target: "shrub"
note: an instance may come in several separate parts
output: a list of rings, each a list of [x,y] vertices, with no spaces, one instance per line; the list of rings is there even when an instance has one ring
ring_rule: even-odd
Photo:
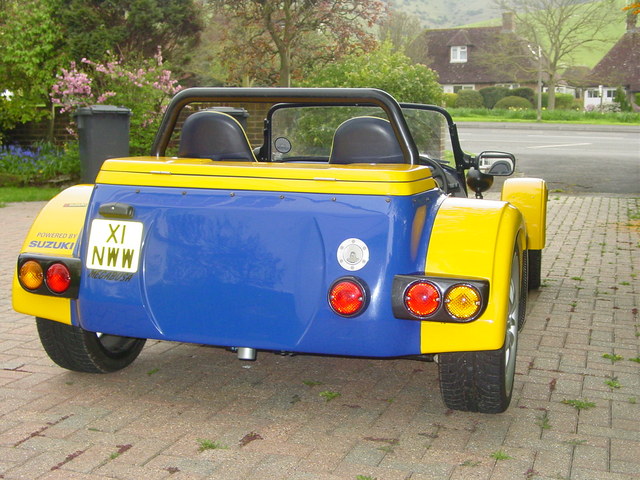
[[[409,57],[400,52],[394,51],[392,44],[386,40],[377,50],[364,54],[352,54],[316,70],[295,86],[318,87],[372,87],[384,90],[401,102],[429,103],[437,105],[441,104],[443,94],[442,89],[437,79],[437,73],[424,65],[418,64],[413,64]]]
[[[511,94],[509,89],[505,87],[499,87],[495,86],[493,87],[486,87],[479,90],[479,92],[483,98],[483,103],[486,108],[492,109],[499,100]]]
[[[69,70],[63,68],[58,76],[50,94],[53,104],[62,106],[61,112],[70,111],[83,106],[108,103],[129,108],[132,112],[130,123],[130,152],[135,155],[148,153],[167,101],[181,89],[169,70],[164,68],[161,51],[154,58],[135,62],[126,62],[121,58],[114,58],[102,64],[84,58],[79,65],[72,61]]]
[[[444,97],[443,98],[444,102],[444,106],[448,108],[455,108],[456,106],[458,95],[455,93],[444,93]]]
[[[0,176],[4,177],[3,183],[11,185],[41,185],[47,183],[70,183],[78,179],[80,174],[80,165],[78,147],[74,144],[64,149],[60,149],[48,143],[41,143],[27,148],[14,145],[0,146]]]
[[[555,98],[555,109],[568,110],[572,109],[574,102],[574,95],[568,94],[556,93]],[[544,92],[542,95],[542,107],[546,109],[548,106],[548,92]]]
[[[640,105],[640,93],[635,93],[635,103],[636,105]]]
[[[474,90],[461,90],[457,93],[456,108],[478,108],[484,106],[483,99],[482,95],[478,91]]]
[[[573,106],[575,97],[573,95],[569,94],[556,93],[555,102],[555,109],[568,110],[573,108]]]
[[[533,107],[531,102],[525,98],[518,96],[507,96],[498,101],[495,105],[493,109],[501,109],[508,110],[512,109],[516,110],[525,109],[532,109]]]
[[[548,93],[545,92],[541,94],[541,105],[543,109],[547,109],[548,107]],[[536,93],[535,99],[536,101],[537,102],[538,97]]]
[[[526,99],[533,105],[535,101],[536,97],[534,90],[528,87],[522,87],[511,90],[510,95],[514,96],[518,96]]]
[[[614,102],[618,103],[620,107],[620,110],[624,112],[628,112],[632,111],[632,108],[625,91],[622,87],[618,86],[616,90],[614,98]]]

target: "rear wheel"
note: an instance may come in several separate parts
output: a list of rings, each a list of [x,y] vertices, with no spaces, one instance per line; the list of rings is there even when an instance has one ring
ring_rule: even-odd
[[[445,353],[439,355],[439,369],[441,393],[445,404],[449,409],[487,413],[500,413],[506,410],[510,404],[514,382],[519,326],[523,322],[526,294],[523,290],[523,275],[524,265],[522,251],[514,253],[510,273],[508,310],[504,343],[501,349],[493,351],[461,352]]]
[[[98,373],[105,373],[119,370],[127,366],[135,360],[144,346],[146,339],[142,339],[90,332],[79,327],[41,318],[36,318],[37,327],[41,342],[50,359],[60,366],[67,369],[81,372]]]

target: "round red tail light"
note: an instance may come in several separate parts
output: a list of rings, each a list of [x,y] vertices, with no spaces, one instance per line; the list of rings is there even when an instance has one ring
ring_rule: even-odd
[[[46,284],[50,290],[56,293],[63,293],[71,286],[71,275],[69,269],[63,263],[54,263],[46,270]]]
[[[364,286],[358,281],[352,278],[338,280],[332,286],[329,293],[329,302],[332,309],[339,315],[349,317],[357,315],[364,309],[366,302],[366,292]]]
[[[434,313],[440,305],[441,301],[441,296],[439,291],[431,282],[417,282],[410,285],[405,291],[404,302],[407,309],[414,315],[421,317],[425,317]]]

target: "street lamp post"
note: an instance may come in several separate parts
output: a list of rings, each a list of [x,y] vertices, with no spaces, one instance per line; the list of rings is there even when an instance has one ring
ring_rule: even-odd
[[[538,91],[537,102],[537,122],[541,122],[542,118],[542,59],[541,48],[538,44],[538,72],[537,87]]]
[[[537,52],[532,46],[528,44],[528,48],[535,58],[537,58],[538,62],[537,68],[538,72],[537,85],[537,122],[541,122],[542,118],[542,54],[541,47],[538,43]]]

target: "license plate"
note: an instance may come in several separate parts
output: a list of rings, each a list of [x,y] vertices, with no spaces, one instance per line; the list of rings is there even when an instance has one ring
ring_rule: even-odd
[[[139,263],[143,229],[143,222],[121,221],[101,219],[94,219],[91,224],[86,262],[86,268],[131,273],[137,272]]]

